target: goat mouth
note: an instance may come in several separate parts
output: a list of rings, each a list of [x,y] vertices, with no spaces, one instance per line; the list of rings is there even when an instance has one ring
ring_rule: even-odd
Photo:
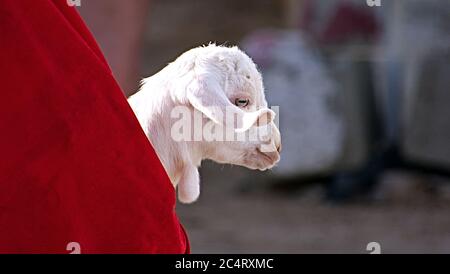
[[[268,155],[264,153],[259,151],[258,149],[257,152],[257,153],[264,158],[269,162],[273,162],[272,158]]]
[[[272,167],[276,162],[276,158],[274,157],[272,157],[268,154],[261,152],[258,148],[256,151],[258,155],[263,157],[268,163],[271,163],[264,169],[268,169]]]

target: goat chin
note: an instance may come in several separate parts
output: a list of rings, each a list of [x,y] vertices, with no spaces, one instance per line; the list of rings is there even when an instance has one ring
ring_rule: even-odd
[[[192,203],[198,199],[200,192],[200,180],[198,170],[202,160],[207,159],[222,163],[228,163],[251,167],[255,166],[261,170],[273,167],[279,160],[279,152],[281,145],[281,139],[279,131],[273,122],[275,113],[267,108],[261,76],[252,60],[235,46],[231,48],[213,45],[195,48],[184,53],[173,62],[156,74],[143,80],[140,90],[129,98],[128,101],[145,133],[152,144],[174,187],[178,189],[178,199],[184,203]],[[248,131],[263,120],[270,128],[269,138],[266,137],[263,141],[204,141],[175,141],[171,133],[174,122],[172,115],[172,109],[181,106],[187,108],[192,117],[196,111],[204,116],[203,122],[213,122],[219,127],[228,126],[219,112],[230,108],[237,118],[235,131]],[[265,153],[256,153],[261,145],[273,147],[273,151]],[[238,99],[248,100],[248,105],[235,105],[235,101],[243,101]],[[248,162],[254,160],[256,164]]]

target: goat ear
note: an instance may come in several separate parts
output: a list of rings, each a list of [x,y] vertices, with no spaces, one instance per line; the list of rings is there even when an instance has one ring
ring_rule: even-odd
[[[242,122],[243,126],[240,128],[235,130],[238,132],[242,132],[247,130],[254,125],[258,126],[262,126],[266,125],[270,123],[274,120],[276,113],[268,108],[264,108],[254,112],[243,112]]]
[[[232,128],[237,132],[244,132],[256,124],[260,126],[270,123],[275,118],[275,112],[267,108],[252,112],[245,112],[230,102],[221,86],[215,78],[205,75],[197,77],[197,80],[192,82],[187,89],[187,99],[194,108],[201,112],[215,123]],[[226,116],[228,115],[233,115],[231,121]]]

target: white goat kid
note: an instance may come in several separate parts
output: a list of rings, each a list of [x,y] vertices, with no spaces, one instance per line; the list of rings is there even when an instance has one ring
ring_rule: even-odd
[[[240,165],[252,169],[264,170],[271,168],[279,161],[281,144],[280,133],[273,121],[275,114],[272,110],[268,109],[261,76],[252,60],[235,46],[231,48],[213,45],[190,49],[156,74],[143,80],[141,89],[128,100],[143,129],[153,146],[171,180],[174,187],[178,189],[179,201],[186,203],[194,202],[200,195],[200,180],[198,170],[202,160],[208,159],[221,163]],[[266,134],[259,138],[250,140],[249,133],[245,139],[222,140],[218,138],[212,140],[196,139],[175,140],[173,133],[174,126],[178,121],[172,111],[178,107],[183,107],[188,110],[190,117],[184,121],[189,122],[200,114],[202,127],[213,123],[213,131],[232,132],[237,134],[241,132],[254,132],[264,126]],[[191,134],[196,134],[194,127],[190,126]],[[230,111],[233,119],[225,119]]]

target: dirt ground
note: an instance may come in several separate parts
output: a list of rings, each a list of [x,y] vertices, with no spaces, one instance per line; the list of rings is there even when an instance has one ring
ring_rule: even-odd
[[[177,211],[189,234],[193,253],[368,253],[365,248],[369,242],[379,242],[383,253],[450,253],[450,210],[449,181],[441,181],[443,188],[439,192],[428,191],[423,187],[416,187],[421,184],[426,186],[432,178],[421,178],[417,180],[416,176],[392,173],[386,175],[373,198],[345,205],[337,205],[329,203],[323,198],[324,189],[320,186],[311,186],[303,190],[290,194],[274,192],[264,181],[258,188],[258,182],[252,181],[256,174],[237,167],[223,166],[207,163],[202,169],[202,191],[199,201],[191,205],[178,205]],[[242,185],[250,184],[253,191],[242,192]]]

